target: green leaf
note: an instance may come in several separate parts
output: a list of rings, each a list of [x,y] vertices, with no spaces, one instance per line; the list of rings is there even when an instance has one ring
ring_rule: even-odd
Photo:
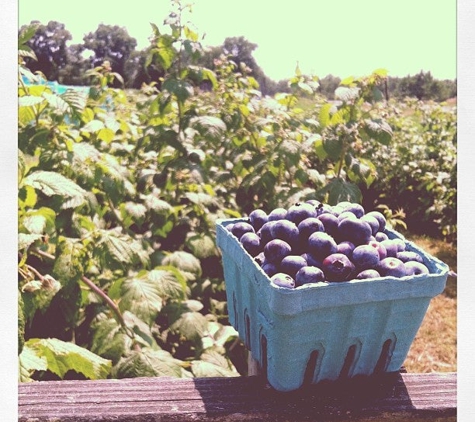
[[[371,138],[384,145],[389,145],[391,141],[393,134],[392,128],[390,126],[387,122],[381,119],[375,119],[371,120],[366,118],[360,130],[363,136],[365,135],[370,138]]]
[[[18,238],[18,250],[22,250],[29,247],[31,245],[38,240],[42,239],[42,234],[31,234],[19,233]]]
[[[338,160],[341,155],[343,147],[343,142],[341,138],[326,138],[324,139],[323,140],[323,147],[326,153],[330,158],[334,160]]]
[[[114,365],[131,349],[134,340],[127,334],[122,326],[113,318],[100,320],[92,325],[93,332],[94,332],[92,340],[91,351],[103,357],[111,360]]]
[[[199,312],[189,311],[191,312],[183,312],[177,320],[173,322],[170,326],[170,331],[178,333],[182,336],[191,341],[196,343],[200,342],[202,337],[204,336],[207,331],[208,327],[208,321],[204,315]]]
[[[330,123],[331,111],[334,106],[330,103],[325,103],[320,109],[318,117],[319,124],[323,127],[325,127]]]
[[[86,378],[94,380],[107,378],[111,368],[111,362],[93,353],[86,349],[72,343],[66,342],[53,338],[47,339],[31,339],[26,342],[25,346],[31,348],[38,357],[46,359],[47,369],[62,378],[71,370],[83,374]]]
[[[357,87],[353,87],[339,86],[335,91],[335,98],[340,100],[344,102],[350,102],[358,98],[360,90],[361,89]]]
[[[190,119],[190,126],[198,131],[200,135],[208,139],[213,140],[220,141],[223,135],[226,130],[226,125],[220,118],[212,116],[198,116]]]
[[[115,378],[153,377],[165,376],[174,377],[182,377],[182,372],[181,361],[175,358],[168,352],[164,350],[155,350],[148,348],[144,348],[140,351],[132,351],[125,357],[121,359],[114,369]]]
[[[149,260],[148,251],[144,247],[141,242],[127,235],[118,233],[117,231],[111,230],[98,230],[99,238],[97,243],[95,244],[97,252],[106,268],[110,266],[111,261],[121,266],[129,264],[137,264],[139,263],[145,266],[148,265]]]
[[[162,308],[164,300],[162,296],[163,292],[160,285],[148,277],[133,277],[123,281],[121,285],[121,299],[119,303],[119,307],[121,311],[127,310],[136,315],[142,320],[151,325]]]
[[[194,279],[201,276],[202,272],[200,260],[196,257],[190,253],[185,251],[176,251],[166,255],[162,261],[162,265],[168,265],[173,266],[177,268],[187,275]]]
[[[31,186],[39,190],[44,194],[48,196],[57,195],[70,198],[75,197],[81,198],[84,203],[86,191],[74,182],[59,173],[47,171],[41,171],[41,170],[30,174],[23,179],[23,184]]]
[[[38,355],[36,350],[30,346],[28,342],[24,344],[23,349],[19,357],[19,382],[32,382],[31,375],[36,371],[45,371],[48,369],[47,362],[46,358]]]
[[[194,94],[194,91],[192,85],[186,81],[174,79],[166,79],[162,85],[162,89],[167,91],[171,94],[175,95],[178,101],[182,103],[188,98]]]
[[[31,233],[42,234],[46,232],[55,228],[55,223],[56,213],[52,209],[45,207],[41,207],[40,209],[34,210],[29,210],[26,214],[22,221],[22,225]]]
[[[323,189],[318,193],[322,193],[324,192],[328,193],[328,203],[331,205],[335,205],[340,202],[345,201],[361,203],[362,195],[360,190],[357,185],[353,183],[345,181],[339,178],[335,178]]]
[[[31,107],[35,105],[37,105],[44,102],[46,98],[36,96],[28,95],[27,96],[23,96],[18,99],[18,103],[19,107]]]
[[[189,237],[188,242],[187,242],[194,256],[200,259],[207,258],[213,256],[218,256],[218,250],[216,246],[215,241],[211,236],[199,234],[196,234]]]
[[[209,69],[205,68],[203,68],[201,69],[203,77],[204,80],[209,80],[211,83],[214,90],[218,85],[218,82],[215,73]]]
[[[69,238],[60,236],[57,243],[56,258],[53,272],[55,275],[63,284],[73,282],[84,274],[83,262],[86,252],[86,248],[80,239]]]
[[[212,350],[207,350],[200,356],[201,360],[196,360],[192,361],[192,371],[194,376],[202,378],[205,377],[237,377],[241,375],[238,372],[228,361],[225,357],[216,351],[211,349]]]

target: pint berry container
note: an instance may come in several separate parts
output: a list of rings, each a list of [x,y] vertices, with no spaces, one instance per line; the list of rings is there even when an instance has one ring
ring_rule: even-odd
[[[246,219],[224,219],[217,222],[217,244],[222,253],[229,319],[253,357],[259,364],[270,385],[278,391],[290,391],[298,389],[306,384],[314,384],[324,380],[334,380],[361,375],[398,371],[402,366],[432,298],[444,291],[449,270],[447,265],[424,251],[395,231],[388,229],[384,230],[390,238],[401,238],[406,244],[406,249],[420,254],[429,270],[429,274],[398,278],[388,277],[316,285],[309,284],[293,289],[277,287],[225,226]]]

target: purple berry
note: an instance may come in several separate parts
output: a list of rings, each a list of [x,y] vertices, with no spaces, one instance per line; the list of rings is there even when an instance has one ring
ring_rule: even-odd
[[[379,262],[379,263],[375,269],[379,272],[381,276],[386,277],[386,276],[401,277],[407,275],[405,264],[400,260],[394,257],[387,257]]]
[[[272,282],[277,286],[285,288],[289,288],[291,289],[295,288],[295,281],[292,277],[287,274],[283,273],[277,273],[271,277],[271,282]]]
[[[304,266],[296,273],[295,278],[296,286],[300,286],[305,284],[322,282],[325,281],[325,276],[323,272],[320,268],[313,266]]]
[[[379,242],[375,240],[370,240],[372,241],[368,242],[368,245],[374,248],[378,251],[379,257],[380,261],[381,260],[387,257],[387,252],[385,247]]]
[[[307,251],[317,259],[323,259],[327,256],[333,253],[337,252],[337,245],[335,241],[332,236],[325,232],[315,232],[309,236],[308,241],[307,247]]]
[[[267,261],[265,261],[262,265],[262,269],[268,277],[272,277],[274,275],[278,273],[279,269],[277,264]]]
[[[368,216],[370,216],[376,218],[377,221],[378,219],[379,225],[379,230],[377,231],[384,232],[386,225],[386,219],[382,213],[378,211],[371,211],[365,214]]]
[[[260,253],[262,249],[260,237],[255,233],[253,232],[246,232],[239,238],[240,242],[246,251],[253,257],[254,257]]]
[[[374,236],[379,232],[380,224],[378,220],[373,215],[369,215],[367,214],[363,216],[362,215],[361,220],[367,222],[370,226],[372,230],[372,235]]]
[[[325,231],[326,232],[332,236],[333,236],[337,233],[338,225],[338,218],[334,215],[328,212],[327,212],[320,214],[317,218],[322,221]]]
[[[286,215],[286,219],[291,221],[297,225],[306,218],[315,217],[317,216],[317,212],[314,206],[305,202],[303,203],[298,202],[289,208]]]
[[[355,247],[352,254],[351,259],[353,263],[354,263],[358,270],[362,270],[372,268],[376,266],[379,263],[380,259],[378,251],[373,246],[367,245],[360,245]]]
[[[310,217],[301,221],[298,225],[298,229],[299,233],[300,243],[306,246],[308,241],[309,236],[315,232],[324,232],[325,230],[324,226],[321,220],[315,217]]]
[[[333,253],[325,258],[322,263],[322,269],[325,275],[326,280],[331,282],[335,282],[348,281],[351,277],[354,272],[355,268],[354,264],[350,260],[346,255],[339,253]]]
[[[256,232],[266,223],[268,218],[267,214],[264,210],[260,209],[254,209],[249,215],[250,224],[251,224]]]
[[[348,211],[353,213],[356,217],[361,218],[364,214],[365,216],[365,211],[362,205],[357,203],[350,203],[345,202],[338,204],[342,209],[343,213]]]
[[[374,269],[366,269],[357,274],[355,278],[358,279],[367,279],[376,278],[380,277],[380,276],[379,272]]]
[[[285,208],[281,207],[280,207],[272,210],[268,215],[268,221],[275,221],[283,219],[285,219],[286,215],[287,215],[287,211]]]
[[[273,263],[278,264],[283,258],[291,253],[291,246],[286,242],[280,239],[273,239],[267,243],[264,247],[264,252],[266,260]]]
[[[343,241],[337,244],[337,252],[342,253],[350,257],[352,253],[355,248],[355,246],[352,242],[348,241]]]
[[[285,273],[289,275],[295,279],[296,273],[303,267],[308,265],[306,259],[299,255],[286,255],[282,260],[279,267],[281,272]]]
[[[370,240],[372,233],[370,225],[360,219],[345,218],[338,223],[338,229],[336,234],[336,238],[340,241],[347,240],[351,241],[356,246],[363,244],[367,244]]]
[[[385,240],[388,240],[389,238],[387,234],[383,232],[379,231],[374,236],[376,241],[381,242]]]
[[[419,262],[420,263],[424,263],[422,256],[418,253],[413,251],[400,251],[402,252],[397,252],[396,257],[402,261],[402,262],[415,261]]]
[[[299,232],[298,228],[295,223],[286,219],[282,219],[284,220],[279,220],[274,223],[271,227],[271,234],[274,239],[280,239],[285,241],[291,245],[295,247],[298,243],[299,239]]]
[[[233,225],[231,232],[232,230],[233,235],[240,239],[243,234],[249,232],[254,232],[254,229],[250,223],[246,222],[238,222]]]
[[[274,238],[273,237],[271,230],[272,226],[274,225],[276,221],[269,221],[265,223],[264,223],[262,227],[259,229],[257,233],[261,239],[261,244],[264,245]]]
[[[415,261],[408,261],[404,263],[406,270],[407,275],[411,276],[416,275],[425,274],[429,274],[429,270],[425,264]]]

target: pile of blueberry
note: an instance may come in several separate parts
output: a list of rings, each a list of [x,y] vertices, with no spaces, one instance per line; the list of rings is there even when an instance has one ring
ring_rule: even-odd
[[[388,276],[399,277],[430,273],[421,255],[414,251],[406,250],[405,242],[397,238],[391,240],[385,232],[386,220],[383,214],[378,211],[366,212],[360,204],[346,201],[333,206],[323,204],[314,199],[294,204],[288,208],[275,208],[269,214],[261,209],[254,209],[245,221],[228,224],[226,228],[238,239],[244,248],[255,260],[269,277],[273,283],[281,287],[294,288],[310,283],[324,283],[341,282],[356,279],[369,279]]]

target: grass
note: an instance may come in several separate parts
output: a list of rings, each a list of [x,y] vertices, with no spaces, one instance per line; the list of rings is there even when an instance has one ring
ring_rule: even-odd
[[[449,276],[445,291],[431,300],[427,313],[411,347],[404,365],[407,371],[415,373],[442,372],[457,372],[457,281],[455,276]],[[447,264],[452,271],[457,272],[457,249],[455,245],[421,236],[407,236],[407,238],[432,255],[437,257]]]

